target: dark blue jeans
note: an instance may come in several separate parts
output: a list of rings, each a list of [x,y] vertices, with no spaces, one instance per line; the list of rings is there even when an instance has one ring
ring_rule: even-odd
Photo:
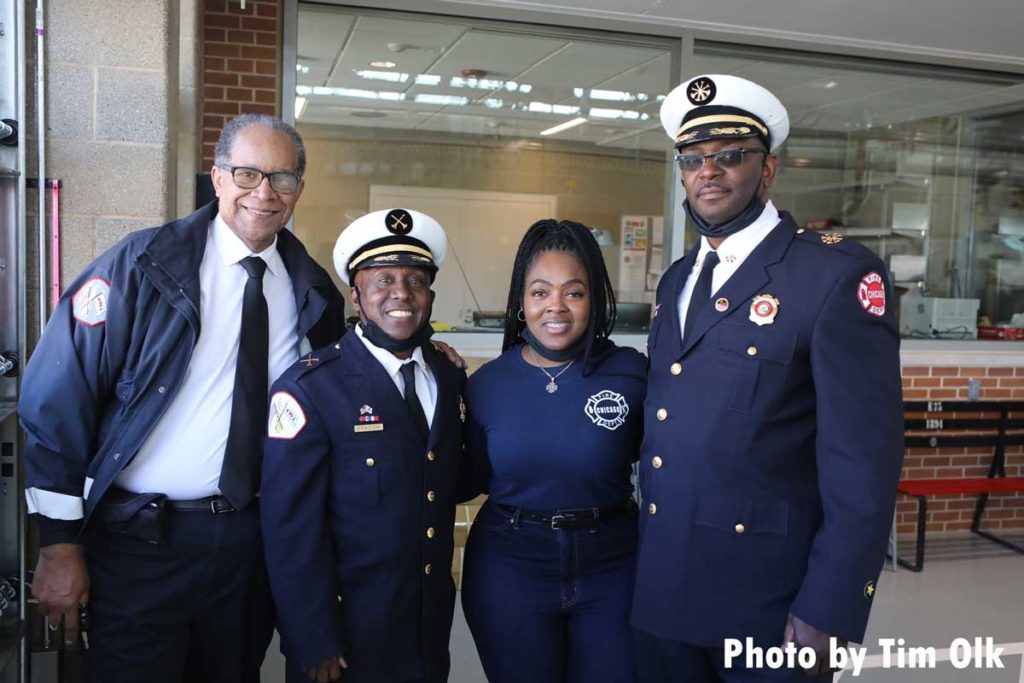
[[[633,683],[634,665],[629,617],[635,574],[637,519],[634,510],[589,529],[555,530],[548,525],[529,522],[488,502],[481,510],[472,527],[465,554],[462,593],[464,611],[489,683]]]

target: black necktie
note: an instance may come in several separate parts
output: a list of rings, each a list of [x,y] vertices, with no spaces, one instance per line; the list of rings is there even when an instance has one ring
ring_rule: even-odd
[[[239,263],[249,273],[243,295],[241,329],[233,392],[230,425],[219,484],[222,493],[236,509],[243,509],[259,491],[263,441],[267,414],[269,331],[267,304],[263,294],[263,276],[266,269],[265,260],[251,255]]]
[[[716,251],[712,250],[707,253],[689,302],[684,327],[683,342],[687,341],[694,323],[700,311],[708,302],[712,294],[712,281],[714,268],[719,264],[719,257]]]
[[[405,387],[404,392],[404,400],[412,416],[414,424],[425,444],[429,434],[428,423],[421,403],[416,393],[415,380],[415,374],[416,362],[409,362],[401,366],[400,371],[402,375]]]

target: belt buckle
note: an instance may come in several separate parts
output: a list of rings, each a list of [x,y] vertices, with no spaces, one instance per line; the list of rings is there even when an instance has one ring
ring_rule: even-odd
[[[218,501],[216,496],[211,496],[210,501],[210,506],[212,514],[216,515],[223,514],[234,511],[236,509],[227,501],[227,505],[219,509],[217,503]]]
[[[561,523],[566,520],[571,518],[564,515],[560,513],[557,513],[551,516],[550,528],[553,530],[559,530],[561,527]]]

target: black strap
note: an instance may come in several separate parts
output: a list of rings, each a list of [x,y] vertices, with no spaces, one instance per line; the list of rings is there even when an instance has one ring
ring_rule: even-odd
[[[712,281],[714,268],[718,265],[720,259],[716,251],[712,250],[706,255],[690,299],[684,324],[683,342],[686,342],[699,311],[707,304],[712,294]]]
[[[263,293],[263,278],[266,268],[265,260],[256,256],[250,256],[239,262],[249,275],[244,289],[240,338],[233,393],[230,425],[219,484],[220,491],[236,509],[243,509],[259,491],[262,447],[266,419],[268,388],[269,326],[267,305]]]
[[[412,416],[414,424],[424,443],[426,443],[429,435],[429,428],[425,413],[416,392],[415,379],[415,374],[416,362],[409,362],[401,366],[400,370],[405,384],[404,395],[404,400]]]

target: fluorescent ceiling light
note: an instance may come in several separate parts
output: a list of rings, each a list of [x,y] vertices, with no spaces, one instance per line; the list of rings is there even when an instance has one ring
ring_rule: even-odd
[[[405,94],[397,92],[375,91],[349,88],[316,86],[311,88],[304,86],[296,86],[296,95],[334,96],[349,97],[365,99],[397,101],[405,99]]]
[[[583,117],[579,117],[557,125],[540,132],[540,135],[544,136],[556,134],[577,126],[587,122],[587,118]]]
[[[369,65],[375,68],[379,68],[388,69],[393,68],[398,65],[395,62],[387,60],[376,60],[369,62]]]
[[[424,85],[435,86],[439,84],[441,79],[441,75],[418,74],[415,78],[415,83],[418,85]]]
[[[636,96],[629,92],[613,90],[591,89],[590,92],[590,96],[592,99],[616,101],[628,102],[635,101]]]
[[[612,119],[639,120],[646,120],[650,118],[648,114],[638,112],[634,110],[628,110],[601,108],[590,108],[588,115],[595,118]]]
[[[381,80],[389,82],[403,83],[407,81],[409,77],[407,73],[367,70],[356,70],[355,73],[362,78],[370,80]]]
[[[307,103],[307,99],[305,97],[297,96],[294,103],[295,118],[298,119],[302,116]]]
[[[416,95],[415,102],[427,104],[465,106],[468,102],[468,98],[459,96],[440,95],[436,94],[422,93]]]
[[[504,107],[504,101],[500,99],[491,98],[483,99],[483,103],[487,108],[498,109]]]

